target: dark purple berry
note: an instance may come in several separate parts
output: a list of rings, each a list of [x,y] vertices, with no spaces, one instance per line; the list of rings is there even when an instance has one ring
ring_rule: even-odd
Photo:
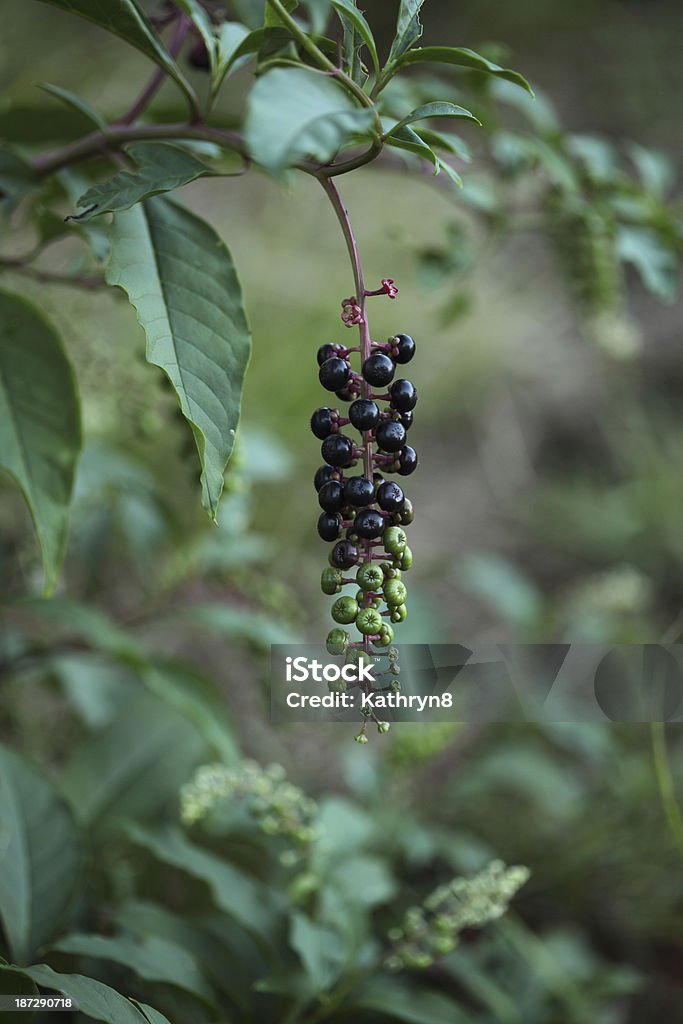
[[[330,564],[335,568],[344,569],[350,568],[358,562],[360,555],[359,551],[355,544],[348,540],[342,540],[337,543],[332,550],[329,557]]]
[[[399,454],[398,464],[398,474],[405,476],[409,475],[416,469],[418,462],[418,456],[414,449],[410,446],[406,445],[401,450]]]
[[[338,391],[345,387],[349,379],[351,372],[349,364],[338,356],[335,356],[328,359],[320,365],[319,376],[319,380],[323,387],[330,391]]]
[[[392,352],[394,360],[400,364],[406,364],[414,357],[416,347],[414,340],[409,335],[403,334],[398,334],[392,341]]]
[[[323,442],[321,446],[321,453],[324,460],[333,466],[338,467],[348,467],[353,460],[353,441],[345,435],[340,433],[335,433],[328,436]]]
[[[318,493],[318,497],[319,503],[322,509],[327,512],[340,512],[344,503],[344,487],[338,480],[330,480],[321,487]]]
[[[338,514],[328,512],[324,512],[318,517],[317,528],[319,536],[326,541],[336,541],[340,535],[342,524],[342,517]]]
[[[361,431],[368,431],[373,429],[379,421],[380,415],[380,409],[374,401],[367,399],[358,399],[351,404],[348,411],[348,415],[352,425],[357,429]]]
[[[337,356],[337,346],[329,343],[321,346],[317,352],[317,361],[319,366],[329,359]]]
[[[368,357],[364,362],[362,366],[362,374],[364,379],[371,385],[377,387],[382,387],[387,385],[392,380],[395,370],[395,364],[386,354],[379,352],[375,352]]]
[[[362,476],[356,476],[346,480],[344,487],[344,496],[347,503],[355,508],[362,508],[372,503],[374,499],[374,485],[372,481]]]
[[[382,421],[375,431],[375,439],[380,449],[386,452],[395,452],[400,450],[403,446],[405,442],[406,432],[402,424],[395,420],[390,419]]]
[[[393,382],[389,390],[391,406],[400,412],[404,412],[412,410],[415,406],[417,402],[417,392],[412,382],[405,379],[400,379]]]
[[[407,432],[413,424],[414,413],[411,411],[404,411],[400,416],[398,420],[403,426]]]
[[[327,407],[322,407],[315,410],[310,421],[311,430],[316,437],[323,440],[333,433],[338,415],[338,410]]]
[[[330,465],[322,465],[316,472],[314,478],[314,484],[316,491],[320,491],[321,487],[330,480],[338,478],[338,472],[336,468]]]
[[[364,539],[374,539],[380,537],[384,531],[385,525],[384,517],[378,512],[372,509],[365,509],[357,513],[354,522],[354,529],[358,536]]]
[[[382,483],[377,492],[377,503],[382,510],[389,512],[394,512],[403,508],[405,501],[404,493],[401,487],[396,483],[392,481],[387,481]]]

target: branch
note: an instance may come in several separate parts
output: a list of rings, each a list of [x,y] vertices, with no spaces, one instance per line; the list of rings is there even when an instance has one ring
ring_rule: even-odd
[[[168,74],[165,69],[160,67],[156,69],[138,98],[127,112],[115,122],[115,125],[132,125],[146,108],[166,79]],[[176,57],[193,22],[185,15],[181,14],[168,47],[168,52],[171,57]]]
[[[95,275],[83,275],[77,276],[65,274],[58,272],[40,269],[20,260],[4,259],[0,257],[0,271],[4,270],[18,273],[42,283],[51,283],[65,285],[88,290],[95,290],[104,286],[104,279]]]

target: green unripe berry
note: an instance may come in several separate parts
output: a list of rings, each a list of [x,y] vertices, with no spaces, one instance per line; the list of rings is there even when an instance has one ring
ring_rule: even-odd
[[[390,683],[390,687],[393,692],[400,692],[401,688],[400,681],[396,679],[392,679]]]
[[[390,526],[385,532],[383,538],[385,552],[386,551],[391,554],[398,555],[402,553],[406,547],[407,539],[405,532],[399,526]]]
[[[366,664],[370,664],[373,660],[370,654],[362,648],[353,648],[349,647],[346,652],[345,659],[345,664],[352,664],[356,665],[361,663]]]
[[[385,647],[390,645],[394,639],[394,631],[392,627],[389,623],[383,621],[379,632],[379,636],[372,642],[379,647]]]
[[[387,733],[390,729],[390,723],[385,721],[381,722],[378,722],[377,725],[378,732],[382,734]]]
[[[407,545],[400,556],[399,561],[400,568],[406,571],[411,568],[413,561],[413,552]]]
[[[323,569],[321,577],[321,587],[324,594],[331,595],[340,592],[341,588],[342,574],[340,570],[330,567]]]
[[[364,744],[368,743],[368,738],[364,733],[360,733],[354,737],[356,743]]]
[[[328,681],[328,690],[333,693],[342,693],[346,692],[347,688],[347,682],[341,678],[337,680]]]
[[[351,597],[345,596],[337,599],[332,606],[331,613],[333,619],[337,622],[344,624],[349,624],[354,621],[358,612],[358,603]]]
[[[365,591],[373,591],[381,589],[383,582],[383,574],[380,567],[371,563],[366,563],[359,568],[356,576],[356,580],[360,588]]]
[[[402,509],[395,514],[394,518],[397,524],[404,525],[408,525],[412,523],[414,519],[414,510],[412,504],[409,499],[406,498]]]
[[[391,614],[390,618],[392,623],[404,622],[407,617],[407,607],[404,603],[391,609]]]
[[[400,569],[389,562],[381,562],[382,566],[382,569],[385,579],[401,579],[401,573]]]
[[[401,580],[391,579],[386,581],[383,588],[383,592],[387,605],[391,607],[396,607],[404,604],[407,597],[407,588]]]
[[[327,652],[334,655],[343,654],[347,647],[350,640],[350,636],[345,630],[338,628],[333,628],[328,634],[326,641]]]
[[[356,625],[359,631],[364,635],[373,635],[379,633],[384,624],[382,617],[376,609],[370,608],[364,608],[359,611],[356,617]]]

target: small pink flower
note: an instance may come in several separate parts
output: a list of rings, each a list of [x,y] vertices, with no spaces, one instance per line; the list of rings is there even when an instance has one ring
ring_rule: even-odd
[[[381,283],[384,291],[390,299],[394,299],[398,293],[398,288],[395,284],[394,279],[382,279]]]
[[[362,311],[355,296],[342,300],[342,309],[341,318],[346,327],[352,327],[363,323]]]

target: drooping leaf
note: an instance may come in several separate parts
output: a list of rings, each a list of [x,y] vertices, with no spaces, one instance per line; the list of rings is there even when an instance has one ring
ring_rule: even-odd
[[[106,134],[108,127],[106,122],[96,110],[88,103],[70,91],[49,83],[41,83],[39,87],[45,92],[53,96],[59,100],[72,110],[83,115],[91,124],[94,127]]]
[[[27,967],[17,968],[12,965],[7,966],[0,963],[0,971],[20,970],[23,975],[29,978],[41,987],[59,992],[73,999],[83,1014],[105,1024],[144,1024],[145,1018],[132,1002],[115,990],[97,980],[76,974],[60,974],[44,963]]]
[[[259,78],[249,94],[247,106],[246,136],[250,154],[256,162],[273,173],[278,173],[306,158],[325,163],[353,137],[367,135],[373,121],[373,112],[367,108],[359,108],[344,90],[328,78],[307,68],[276,68]]]
[[[261,886],[231,864],[193,843],[178,828],[170,828],[153,830],[131,825],[127,831],[131,839],[154,855],[159,860],[205,882],[211,891],[216,907],[228,914],[249,931],[265,938],[272,931],[273,923],[272,902],[266,889]]]
[[[165,142],[142,142],[129,145],[126,150],[137,166],[136,170],[122,170],[106,181],[93,186],[78,199],[77,205],[84,208],[84,212],[71,218],[83,222],[103,213],[124,211],[146,198],[173,190],[205,176],[219,176],[220,172],[214,170],[201,160],[180,146]]]
[[[76,464],[81,446],[80,410],[73,371],[57,333],[29,302],[14,295],[0,292],[0,466],[14,478],[21,490],[32,515],[42,554],[46,591],[53,590],[65,552],[68,529],[68,517]]]
[[[69,12],[83,17],[122,39],[140,51],[165,70],[170,77],[178,84],[192,102],[195,101],[194,92],[175,62],[170,56],[149,21],[133,0],[40,0]]]
[[[431,102],[415,109],[393,126],[385,135],[390,136],[397,131],[414,122],[434,117],[444,117],[466,119],[482,125],[476,116],[466,109],[457,105],[447,102]]]
[[[83,855],[79,830],[69,809],[50,783],[35,768],[7,748],[0,746],[0,917],[13,959],[22,964],[30,960],[38,946],[50,939],[64,919],[79,884]]]
[[[511,82],[525,89],[529,94],[534,95],[530,85],[522,75],[514,70],[502,68],[469,48],[438,46],[430,46],[406,51],[396,62],[397,66],[401,66],[418,63],[438,63],[480,71]]]
[[[404,150],[430,162],[434,168],[434,174],[438,174],[440,169],[440,162],[438,157],[422,138],[409,125],[399,129],[394,126],[394,131],[385,139],[388,146]],[[392,127],[387,124],[385,131]]]
[[[379,76],[379,61],[376,44],[370,27],[364,15],[357,7],[354,0],[331,0],[331,5],[340,15],[344,15],[367,47],[376,76]]]
[[[50,947],[59,952],[86,957],[108,960],[128,968],[145,980],[173,985],[189,992],[205,1002],[212,1003],[214,999],[212,991],[195,957],[187,950],[163,937],[150,935],[142,939],[124,935],[106,936],[97,934],[71,933],[61,939]]]
[[[425,0],[401,0],[398,14],[396,32],[389,55],[389,63],[394,62],[420,38],[423,30],[419,18],[419,12]]]
[[[121,286],[127,293],[147,337],[147,361],[164,369],[176,391],[182,412],[192,428],[201,460],[203,504],[215,520],[224,482],[223,473],[232,452],[239,417],[242,386],[250,352],[251,338],[242,301],[241,289],[229,251],[212,227],[194,214],[164,198],[154,198],[116,215],[111,228],[111,257],[105,274],[109,284]]]

